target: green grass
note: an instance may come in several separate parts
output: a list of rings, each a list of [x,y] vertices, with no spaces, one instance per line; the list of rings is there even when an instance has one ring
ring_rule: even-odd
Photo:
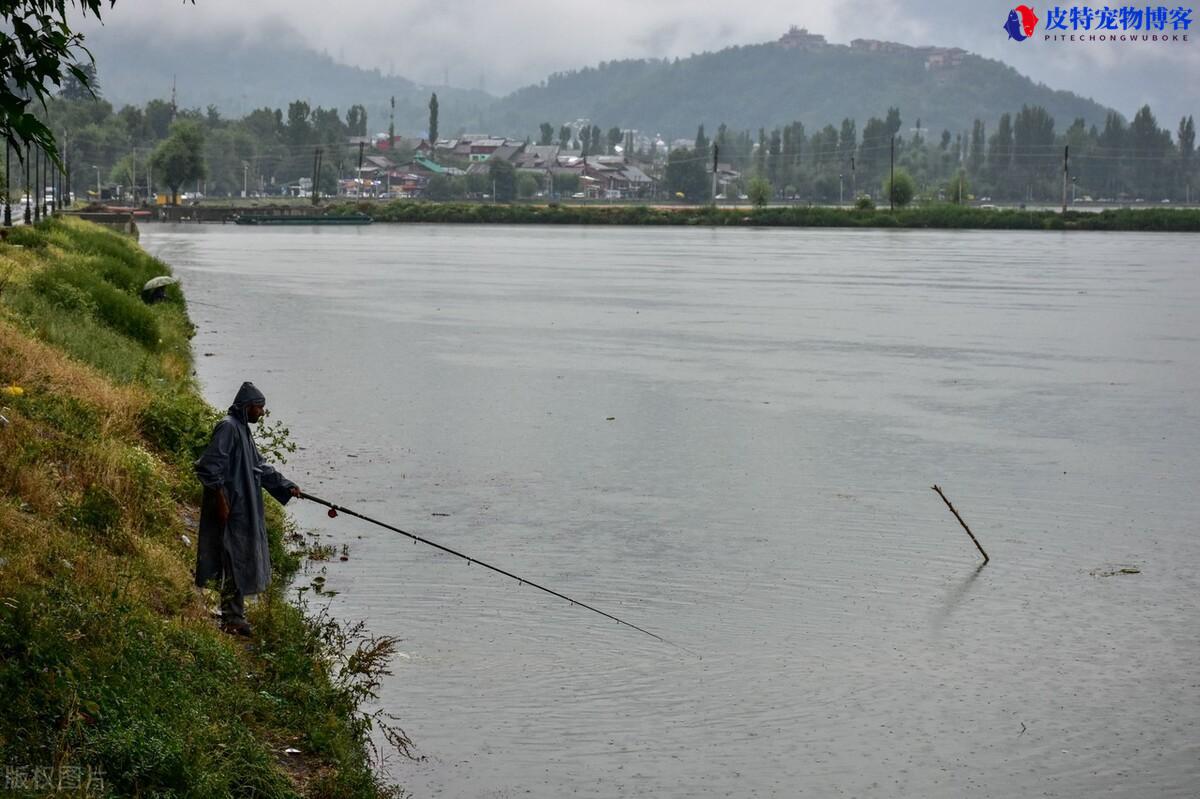
[[[283,592],[302,561],[281,506],[268,498],[268,534],[274,571],[272,588],[248,608],[258,636],[250,647],[219,632],[208,614],[214,595],[203,596],[191,586],[198,490],[190,464],[205,445],[218,414],[201,399],[191,378],[190,325],[181,293],[171,291],[166,302],[146,307],[136,295],[146,279],[169,271],[122,236],[82,222],[52,220],[35,227],[14,230],[0,251],[0,387],[20,387],[0,395],[8,426],[0,427],[0,707],[0,750],[5,767],[100,770],[107,796],[204,797],[378,797],[394,793],[371,771],[370,732],[385,719],[363,714],[394,643],[389,639],[373,640],[285,601]],[[310,776],[293,782],[280,766],[284,745],[299,748]]]
[[[1200,232],[1200,210],[1151,208],[1106,210],[1099,213],[1069,211],[1066,216],[1056,211],[994,210],[943,204],[926,205],[899,209],[857,209],[799,206],[772,206],[756,209],[631,205],[612,206],[442,203],[400,200],[384,204],[352,203],[330,206],[329,214],[367,213],[382,222],[617,225],[669,225],[983,229],[1147,231]]]

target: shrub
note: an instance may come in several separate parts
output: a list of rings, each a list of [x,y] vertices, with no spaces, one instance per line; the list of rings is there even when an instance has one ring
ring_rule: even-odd
[[[890,177],[884,182],[884,196],[889,197],[896,207],[904,207],[911,202],[915,194],[915,185],[911,177],[904,169],[896,169],[894,178]]]
[[[759,208],[765,207],[769,201],[771,196],[772,190],[771,184],[765,179],[761,177],[755,177],[749,182],[748,191],[748,195],[753,205]]]
[[[190,461],[198,457],[207,445],[219,416],[198,396],[190,392],[181,393],[167,390],[155,393],[138,420],[139,429],[149,443],[184,460]]]
[[[76,293],[62,287],[66,284],[85,294],[96,318],[119,333],[131,337],[150,350],[157,349],[159,341],[158,325],[153,312],[138,299],[116,288],[82,263],[63,262],[37,274],[33,282],[36,291],[56,304],[74,303],[76,308],[82,309],[85,303]]]

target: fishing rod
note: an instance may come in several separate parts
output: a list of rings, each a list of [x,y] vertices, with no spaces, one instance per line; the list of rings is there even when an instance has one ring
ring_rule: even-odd
[[[428,545],[460,558],[516,580],[522,584],[530,586],[584,608],[643,633],[660,641],[687,651],[687,649],[663,637],[592,606],[500,568],[464,554],[446,546],[344,507],[304,492],[300,492],[299,497],[330,508],[328,515],[333,519],[339,513],[350,515]]]

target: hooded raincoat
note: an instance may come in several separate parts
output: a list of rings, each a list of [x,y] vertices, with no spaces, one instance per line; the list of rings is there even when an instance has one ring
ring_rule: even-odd
[[[224,492],[229,508],[228,524],[222,528],[215,502],[206,501],[202,507],[199,525],[196,584],[203,587],[212,578],[232,579],[238,591],[247,595],[261,593],[270,583],[271,565],[264,517],[262,488],[285,505],[291,497],[290,490],[294,485],[263,460],[252,437],[246,415],[247,405],[265,404],[265,397],[251,382],[242,385],[226,417],[216,425],[210,444],[194,465],[196,475],[205,489]],[[223,550],[227,552],[232,574],[227,574],[223,565]]]

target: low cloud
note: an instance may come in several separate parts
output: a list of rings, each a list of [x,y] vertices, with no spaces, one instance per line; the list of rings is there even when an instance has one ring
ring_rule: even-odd
[[[511,0],[506,3],[458,4],[420,0],[363,0],[334,10],[327,4],[289,0],[200,0],[196,5],[119,3],[107,16],[107,25],[145,29],[148,35],[191,35],[206,31],[236,39],[255,32],[296,41],[297,48],[315,47],[346,63],[398,74],[422,83],[439,84],[448,77],[450,84],[501,94],[545,78],[550,73],[623,58],[680,57],[728,46],[774,40],[794,24],[842,43],[858,37],[957,47],[1002,60],[1046,85],[1078,92],[1131,114],[1139,103],[1149,102],[1164,121],[1200,109],[1200,86],[1191,78],[1200,73],[1200,53],[1195,42],[1164,45],[1067,44],[1041,41],[1040,35],[1021,43],[1009,41],[1002,28],[1009,7],[998,3],[963,3],[959,0],[817,0],[803,3],[768,0],[743,5],[709,0],[610,0],[603,4],[550,4]]]

